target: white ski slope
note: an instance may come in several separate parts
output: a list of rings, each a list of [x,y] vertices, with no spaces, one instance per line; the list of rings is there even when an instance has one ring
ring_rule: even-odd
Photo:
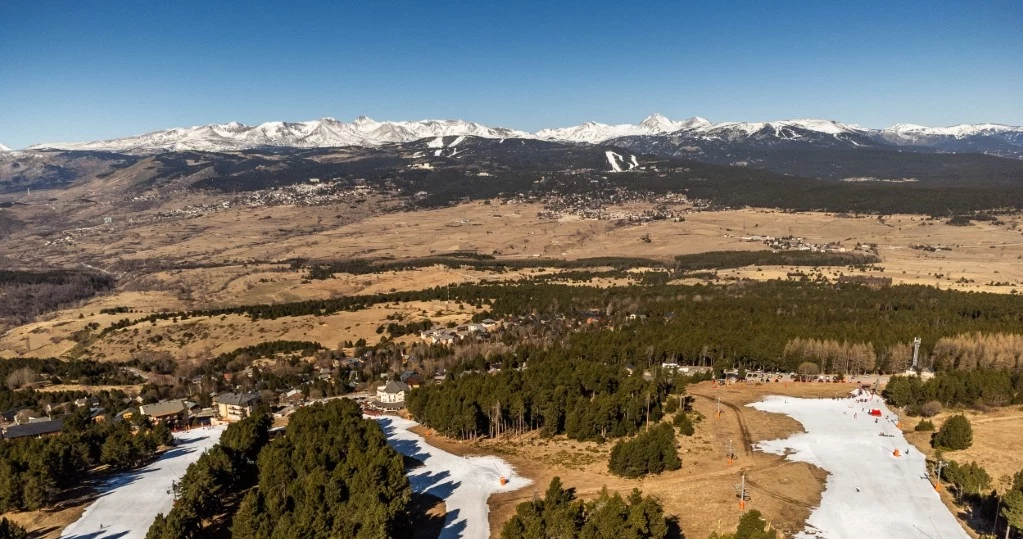
[[[423,462],[423,465],[410,470],[408,474],[414,492],[425,492],[443,499],[446,505],[446,518],[439,539],[487,539],[490,534],[488,517],[489,511],[487,500],[492,493],[518,490],[532,482],[528,479],[517,475],[512,467],[498,457],[460,457],[431,446],[420,436],[407,430],[419,424],[399,417],[387,416],[376,418],[388,439],[389,444],[400,453]],[[501,475],[509,481],[504,486],[500,485]]]
[[[105,482],[100,488],[99,498],[87,508],[80,519],[63,530],[60,539],[143,539],[157,514],[169,512],[173,505],[172,484],[183,476],[188,466],[195,461],[208,449],[217,443],[225,427],[200,428],[174,435],[178,445],[163,454],[158,460],[143,468],[115,476]]]
[[[909,444],[895,424],[896,419],[879,396],[864,396],[844,399],[804,399],[776,396],[748,405],[759,410],[788,415],[801,423],[806,431],[782,440],[765,441],[757,444],[757,449],[776,454],[787,454],[790,460],[811,463],[829,472],[820,506],[812,511],[805,530],[796,537],[820,539],[911,539],[965,539],[969,537],[939,498],[928,478],[924,456]],[[880,409],[883,415],[877,421],[868,414],[871,408]],[[899,458],[892,454],[896,447],[902,454]]]

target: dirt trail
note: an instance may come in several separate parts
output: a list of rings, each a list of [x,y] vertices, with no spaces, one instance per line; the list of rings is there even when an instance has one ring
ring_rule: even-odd
[[[785,457],[778,457],[765,464],[740,466],[739,471],[733,473],[746,472],[746,485],[778,500],[806,508],[812,509],[813,505],[801,500],[788,496],[766,487],[756,481],[750,476],[754,473],[760,472],[786,464]],[[735,412],[739,425],[743,443],[744,454],[752,457],[754,440],[749,431],[743,408],[724,400],[719,400],[719,397],[691,391],[687,394],[719,403],[723,406]],[[719,475],[719,472],[705,475]]]

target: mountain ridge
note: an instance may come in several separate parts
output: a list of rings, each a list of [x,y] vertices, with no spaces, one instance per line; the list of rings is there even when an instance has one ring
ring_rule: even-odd
[[[637,124],[606,124],[593,121],[574,126],[542,129],[533,133],[460,120],[378,121],[363,115],[348,123],[330,117],[301,122],[272,121],[251,126],[235,122],[174,128],[133,136],[97,141],[34,144],[26,150],[61,150],[106,151],[133,154],[151,154],[169,151],[238,151],[272,147],[305,148],[356,146],[370,147],[447,136],[474,136],[499,139],[518,138],[596,144],[648,137],[654,145],[672,144],[681,146],[747,143],[822,144],[826,146],[870,147],[883,146],[925,148],[946,152],[988,153],[1006,157],[1023,158],[1023,127],[995,124],[963,124],[946,127],[929,127],[912,124],[897,124],[884,129],[871,129],[826,119],[802,119],[761,122],[712,122],[699,116],[677,121],[655,112]]]

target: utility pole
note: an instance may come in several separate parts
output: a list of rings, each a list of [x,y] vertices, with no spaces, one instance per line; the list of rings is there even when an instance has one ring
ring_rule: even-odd
[[[720,418],[721,414],[721,408],[720,397],[717,397],[716,402],[716,418]]]
[[[740,505],[739,503],[740,510],[745,510],[745,504],[747,497],[745,487],[745,473],[743,473],[742,476],[740,488]]]

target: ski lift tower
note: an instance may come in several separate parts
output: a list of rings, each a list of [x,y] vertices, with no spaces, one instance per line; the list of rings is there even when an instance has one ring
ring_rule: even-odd
[[[740,510],[745,510],[747,500],[750,501],[750,496],[745,486],[745,473],[743,473],[741,477],[741,483],[735,486],[736,493],[739,500],[739,506]]]

